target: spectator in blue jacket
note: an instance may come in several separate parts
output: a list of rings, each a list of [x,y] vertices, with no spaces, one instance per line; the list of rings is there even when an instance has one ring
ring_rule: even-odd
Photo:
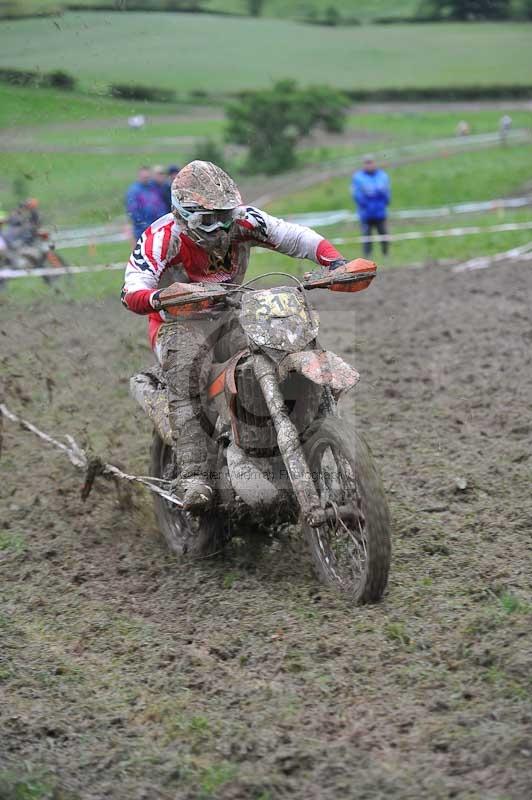
[[[361,226],[362,236],[371,237],[374,227],[381,236],[387,236],[387,210],[391,198],[389,177],[386,172],[378,168],[373,157],[368,155],[363,159],[363,168],[352,175],[351,192],[352,198],[356,205]],[[372,249],[372,241],[364,241],[363,246],[363,256],[370,256]],[[389,248],[388,240],[381,240],[382,253],[387,255]]]
[[[170,165],[167,169],[165,174],[165,178],[164,193],[166,204],[167,202],[168,211],[172,210],[171,192],[171,188],[173,181],[179,172],[180,171],[180,167],[176,165]]]
[[[167,213],[166,203],[160,185],[153,179],[151,168],[144,166],[139,169],[137,181],[128,188],[126,195],[126,211],[132,222],[134,239],[137,240],[148,226],[157,219]]]

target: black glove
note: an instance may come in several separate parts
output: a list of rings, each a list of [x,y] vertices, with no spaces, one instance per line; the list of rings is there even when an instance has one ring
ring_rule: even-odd
[[[339,258],[329,264],[311,272],[304,273],[303,278],[306,281],[318,280],[325,277],[331,271],[349,262],[345,259]]]
[[[347,259],[339,258],[332,262],[328,265],[329,270],[333,270],[348,263]]]
[[[160,290],[152,293],[150,297],[150,304],[155,311],[157,311],[161,310],[160,294]]]

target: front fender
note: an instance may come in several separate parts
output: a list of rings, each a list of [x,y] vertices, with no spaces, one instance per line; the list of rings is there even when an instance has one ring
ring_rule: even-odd
[[[330,387],[336,397],[342,393],[354,387],[359,380],[360,376],[358,372],[341,358],[330,351],[314,351],[301,351],[287,355],[278,366],[279,380],[284,380],[290,372],[298,372],[316,384]]]
[[[173,445],[172,433],[169,422],[169,411],[167,395],[163,381],[162,374],[159,369],[155,368],[138,374],[130,378],[130,393],[153,423],[161,439],[169,446]]]

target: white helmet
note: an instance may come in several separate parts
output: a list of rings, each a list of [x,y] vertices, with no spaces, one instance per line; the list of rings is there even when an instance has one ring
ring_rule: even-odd
[[[234,222],[234,209],[242,204],[242,198],[237,186],[226,172],[211,162],[196,160],[184,166],[177,175],[172,184],[172,211],[184,233],[204,249],[218,258],[224,258],[230,246],[230,231]]]

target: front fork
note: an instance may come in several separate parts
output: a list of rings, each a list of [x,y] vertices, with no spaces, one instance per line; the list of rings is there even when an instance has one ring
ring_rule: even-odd
[[[253,365],[255,375],[259,383],[267,406],[276,429],[278,446],[302,513],[309,525],[315,528],[323,525],[330,516],[329,511],[322,508],[317,491],[299,439],[299,432],[287,414],[283,397],[279,387],[275,364],[262,354],[254,354]]]

